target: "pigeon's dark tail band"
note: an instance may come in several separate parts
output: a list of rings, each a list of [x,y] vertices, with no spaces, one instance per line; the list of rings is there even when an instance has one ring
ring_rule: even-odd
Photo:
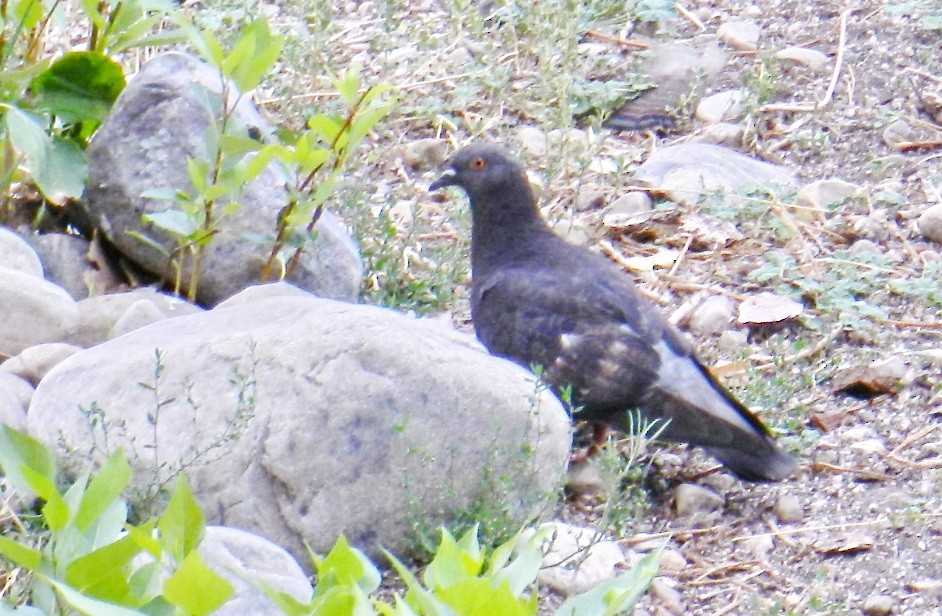
[[[703,447],[707,452],[721,461],[727,468],[742,480],[757,482],[766,482],[783,480],[793,474],[797,467],[796,460],[771,441],[767,450],[754,450],[732,449],[713,447]]]

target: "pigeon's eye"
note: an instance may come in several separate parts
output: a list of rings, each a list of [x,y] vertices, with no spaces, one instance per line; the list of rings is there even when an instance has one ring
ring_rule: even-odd
[[[473,161],[472,166],[475,169],[483,169],[486,167],[486,163],[484,159],[482,158],[478,158]]]

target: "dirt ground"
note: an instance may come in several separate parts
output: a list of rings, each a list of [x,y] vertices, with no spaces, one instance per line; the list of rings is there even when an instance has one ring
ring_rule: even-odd
[[[402,93],[402,108],[376,135],[375,153],[362,163],[368,180],[358,190],[369,199],[374,216],[389,215],[397,240],[413,251],[404,274],[414,281],[450,270],[444,261],[466,258],[467,216],[459,199],[430,196],[424,191],[435,174],[434,161],[400,155],[421,138],[442,138],[450,151],[478,136],[499,140],[521,154],[541,185],[546,214],[584,228],[588,244],[619,258],[655,255],[667,247],[682,253],[682,260],[631,274],[675,318],[692,311],[709,295],[725,295],[737,303],[761,290],[790,294],[804,305],[803,317],[780,327],[744,329],[749,339],[737,347],[725,333],[697,339],[706,363],[719,367],[726,383],[767,421],[801,461],[801,474],[779,484],[749,485],[716,472],[706,455],[680,447],[652,447],[648,454],[658,487],[648,492],[645,510],[620,541],[634,549],[647,549],[665,537],[686,564],[660,580],[680,593],[649,593],[638,612],[701,614],[942,614],[942,321],[940,314],[940,245],[923,238],[914,225],[920,213],[942,199],[942,128],[933,99],[942,89],[942,35],[938,23],[940,6],[931,2],[838,4],[821,0],[681,2],[682,10],[658,27],[632,25],[626,11],[615,10],[593,22],[565,17],[565,5],[509,3],[514,12],[501,13],[504,3],[349,3],[338,8],[320,59],[336,67],[342,58],[363,67],[364,76],[395,83]],[[587,121],[580,126],[590,145],[578,154],[552,147],[543,155],[526,148],[519,128],[534,127],[549,137],[572,129],[571,113],[559,105],[566,87],[586,78],[618,76],[636,70],[642,51],[616,40],[655,42],[713,39],[723,22],[754,21],[760,32],[757,51],[728,49],[729,62],[706,86],[706,93],[744,88],[748,104],[731,122],[745,129],[738,150],[792,169],[802,184],[838,177],[859,187],[858,196],[814,219],[791,215],[791,197],[765,210],[728,216],[740,234],[718,244],[701,239],[706,230],[683,226],[684,217],[722,218],[706,197],[694,206],[659,205],[648,224],[626,231],[603,224],[606,206],[633,186],[632,170],[658,148],[696,138],[706,126],[692,116],[698,97],[690,96],[673,109],[677,126],[666,133],[609,133]],[[673,506],[674,485],[685,482],[707,486],[724,499],[720,509],[678,517]],[[880,360],[897,367],[891,383],[867,388],[868,377],[850,379],[853,396],[835,387],[844,371]],[[775,59],[775,52],[793,45],[824,52],[828,61],[817,70]],[[579,497],[559,513],[563,519],[596,520],[605,497]],[[769,266],[770,249],[793,260],[765,279],[749,275]],[[468,326],[459,275],[457,297],[447,303],[457,323]],[[883,132],[898,119],[910,127],[902,147]],[[863,239],[879,259],[853,261],[851,247]],[[572,206],[590,187],[602,197],[578,212]],[[374,278],[376,289],[390,283],[388,270]],[[610,38],[586,39],[588,28]]]

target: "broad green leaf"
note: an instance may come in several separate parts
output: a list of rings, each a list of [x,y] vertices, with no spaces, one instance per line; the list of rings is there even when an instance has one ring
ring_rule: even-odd
[[[165,188],[154,188],[143,191],[142,190],[141,197],[147,199],[174,201],[189,199],[189,195],[181,191],[171,188],[163,187]]]
[[[180,475],[170,500],[164,512],[158,520],[158,526],[160,544],[173,559],[179,563],[193,551],[202,540],[205,526],[203,514],[195,500],[185,475]]]
[[[308,128],[323,139],[328,144],[333,142],[343,127],[343,121],[323,114],[318,114],[310,117],[307,123]]]
[[[26,480],[22,475],[21,468],[26,467],[54,481],[57,474],[55,458],[49,449],[35,439],[4,424],[0,423],[0,466],[8,481],[18,490],[32,493]]]
[[[163,595],[167,601],[194,616],[204,616],[221,607],[234,592],[231,584],[207,566],[196,551],[190,551],[175,572],[164,582]]]
[[[331,579],[331,585],[356,585],[368,593],[378,588],[381,581],[381,575],[373,563],[358,549],[349,545],[343,534],[337,540],[327,556],[315,562],[317,573],[320,580]]]
[[[572,597],[562,604],[555,613],[555,616],[611,616],[624,613],[631,609],[647,590],[658,569],[658,559],[662,550],[658,549],[647,555],[628,572],[598,585],[584,593]]]
[[[536,594],[527,599],[517,598],[506,583],[494,587],[489,580],[482,578],[469,578],[447,588],[436,590],[436,597],[453,609],[456,613],[462,616],[490,616],[496,614],[503,616],[536,616],[538,607]]]
[[[69,507],[58,490],[54,482],[44,475],[28,467],[22,467],[21,471],[31,490],[46,502],[42,507],[42,513],[49,528],[54,531],[63,529],[69,521],[70,515]]]
[[[425,616],[459,616],[447,605],[435,597],[433,593],[426,589],[405,565],[389,552],[383,549],[384,554],[398,574],[407,588],[405,602],[416,612]]]
[[[67,603],[87,616],[148,616],[143,612],[131,609],[89,597],[62,582],[44,575],[36,574],[47,583],[53,586]]]
[[[135,556],[141,552],[140,546],[128,535],[121,539],[74,560],[66,566],[65,582],[77,590],[89,596],[108,601],[123,604],[134,604],[129,579],[131,571],[131,563]]]
[[[10,5],[11,13],[14,18],[24,30],[31,30],[37,26],[43,15],[43,8],[40,0],[15,0]]]
[[[102,121],[108,113],[113,103],[126,84],[121,66],[102,53],[92,51],[67,53],[31,82],[31,88],[37,98],[37,107],[57,116],[67,123],[89,120]]]
[[[343,76],[335,80],[334,87],[348,106],[354,105],[359,97],[360,80],[358,72],[354,69],[348,69]]]
[[[187,216],[185,212],[178,210],[167,210],[167,211],[150,214],[146,214],[142,216],[143,220],[177,237],[186,238],[190,237],[196,233],[200,228],[199,223]]]
[[[131,477],[131,470],[125,459],[123,450],[118,450],[106,462],[92,479],[85,492],[73,523],[81,530],[86,530],[97,517],[117,499],[125,488],[129,485]]]
[[[506,582],[514,595],[519,596],[534,585],[538,573],[542,566],[543,556],[541,547],[545,537],[549,534],[549,526],[538,530],[524,545],[517,548],[518,553],[508,565],[502,566],[506,559],[516,546],[519,535],[513,538],[497,548],[491,555],[489,569],[491,576],[492,583],[497,584]]]
[[[87,161],[82,150],[75,142],[53,138],[43,166],[37,167],[31,167],[30,172],[33,179],[45,198],[52,203],[62,206],[68,199],[77,199],[81,197],[88,178],[88,170]]]
[[[463,537],[460,542],[456,541],[447,529],[441,529],[442,538],[433,560],[426,569],[423,576],[426,586],[437,593],[441,589],[446,589],[458,583],[478,575],[481,570],[484,560],[477,543],[477,525]]]
[[[261,580],[256,580],[255,585],[287,616],[307,616],[311,614],[311,610],[309,605],[298,601],[293,596],[275,589]]]
[[[17,565],[33,571],[38,569],[42,561],[42,553],[37,550],[32,549],[6,537],[0,536],[0,555]]]
[[[155,522],[151,520],[140,526],[136,526],[128,524],[126,528],[130,538],[141,548],[152,556],[156,560],[160,560],[163,550],[159,541],[154,535]]]
[[[229,56],[223,63],[224,73],[232,78],[240,92],[247,92],[257,86],[265,75],[273,67],[279,56],[284,44],[284,37],[271,35],[266,19],[256,19],[244,30]]]
[[[199,193],[203,192],[207,184],[210,170],[208,162],[202,159],[189,157],[186,161],[188,176],[196,192]]]

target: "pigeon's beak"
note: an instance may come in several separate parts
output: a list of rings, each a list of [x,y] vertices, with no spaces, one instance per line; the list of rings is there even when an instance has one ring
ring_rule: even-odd
[[[455,185],[457,182],[457,174],[453,169],[449,169],[439,178],[430,184],[429,191],[435,191],[445,187]]]

